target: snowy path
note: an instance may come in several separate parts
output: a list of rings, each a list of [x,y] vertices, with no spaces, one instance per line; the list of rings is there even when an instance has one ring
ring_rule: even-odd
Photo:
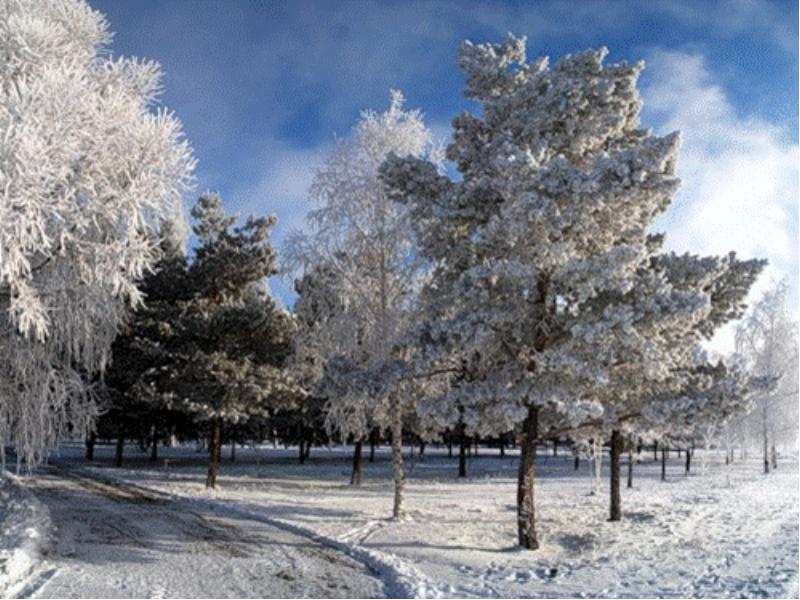
[[[177,501],[165,495],[133,485],[89,477],[72,469],[51,469],[30,481],[30,489],[48,507],[57,530],[55,544],[43,567],[28,585],[23,595],[36,598],[215,597],[377,597],[383,596],[382,583],[365,566],[343,553],[287,530],[240,516],[222,515]]]

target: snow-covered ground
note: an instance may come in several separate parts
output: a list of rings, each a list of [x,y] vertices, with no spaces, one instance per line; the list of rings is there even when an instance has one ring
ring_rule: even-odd
[[[22,593],[37,575],[42,556],[47,551],[51,536],[51,527],[50,516],[47,508],[28,491],[17,477],[7,473],[0,475],[0,597],[6,598]]]
[[[407,520],[389,521],[392,497],[389,456],[381,450],[375,463],[365,462],[363,485],[350,487],[348,449],[314,449],[309,463],[297,465],[294,449],[238,450],[237,463],[223,462],[218,492],[204,490],[205,455],[188,448],[164,449],[157,464],[131,448],[125,469],[111,467],[112,448],[99,448],[93,466],[83,464],[80,445],[65,448],[53,466],[28,483],[50,510],[58,530],[54,553],[46,559],[50,574],[34,594],[38,596],[348,596],[352,595],[514,597],[797,597],[798,547],[798,463],[786,458],[775,473],[764,476],[757,458],[725,466],[715,452],[697,452],[691,477],[683,476],[683,460],[671,455],[667,482],[659,481],[660,467],[647,453],[635,469],[634,489],[623,489],[624,521],[607,522],[607,478],[599,494],[591,495],[590,468],[585,461],[576,472],[571,457],[539,454],[537,495],[541,549],[531,553],[515,549],[515,455],[502,459],[487,448],[469,462],[470,478],[456,479],[456,458],[447,458],[445,450],[427,449],[425,459],[408,461]]]

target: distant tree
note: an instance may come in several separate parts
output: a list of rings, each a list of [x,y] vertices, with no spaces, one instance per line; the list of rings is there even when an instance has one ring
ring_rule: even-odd
[[[79,432],[89,429],[97,411],[88,383],[106,366],[112,342],[127,305],[136,306],[142,299],[136,283],[159,256],[151,236],[164,217],[183,222],[181,195],[189,184],[194,162],[178,121],[168,112],[152,110],[160,89],[160,69],[155,62],[112,58],[107,51],[111,37],[104,17],[79,0],[0,2],[0,165],[0,354],[0,448],[13,443],[20,461],[32,464],[42,459],[44,450],[58,441],[69,425]]]
[[[736,352],[753,376],[763,381],[761,392],[756,395],[756,410],[748,421],[762,441],[764,472],[769,473],[777,452],[775,445],[778,436],[796,442],[796,421],[798,398],[797,376],[798,364],[797,324],[790,319],[787,308],[788,284],[784,281],[780,281],[762,295],[739,326],[736,333]]]
[[[167,338],[174,332],[174,325],[180,318],[181,306],[192,298],[193,291],[187,271],[188,267],[182,240],[176,237],[174,224],[169,221],[162,223],[160,233],[161,257],[151,272],[139,284],[145,302],[135,309],[130,309],[112,346],[111,361],[104,378],[105,411],[101,416],[98,425],[103,432],[113,434],[117,439],[117,464],[121,463],[125,438],[146,440],[151,449],[151,457],[156,460],[158,441],[180,429],[186,430],[185,415],[179,411],[171,410],[164,402],[162,396],[148,384],[154,373],[163,373],[171,364],[172,357],[165,354],[160,340]]]

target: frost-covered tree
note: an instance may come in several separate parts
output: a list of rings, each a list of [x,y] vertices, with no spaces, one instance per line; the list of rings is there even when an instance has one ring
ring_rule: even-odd
[[[126,303],[134,305],[142,301],[136,283],[159,255],[152,234],[164,217],[183,222],[181,195],[187,186],[194,162],[178,121],[163,109],[153,110],[161,87],[158,64],[134,59],[115,59],[107,52],[111,37],[104,17],[80,0],[5,0],[0,3],[0,221],[0,445],[15,444],[19,458],[32,464],[41,458],[43,449],[56,442],[69,422],[78,430],[89,428],[96,411],[87,392],[86,375],[103,369]]]
[[[686,366],[692,350],[676,348],[672,342],[713,313],[710,290],[684,288],[670,277],[670,268],[656,265],[658,245],[647,232],[654,219],[666,210],[679,183],[674,174],[679,135],[656,136],[639,125],[640,98],[635,85],[643,63],[604,65],[606,49],[565,56],[551,67],[545,58],[527,62],[524,39],[511,36],[501,45],[462,44],[459,62],[467,75],[467,96],[480,102],[480,115],[465,113],[455,119],[453,140],[446,157],[455,162],[463,178],[456,180],[440,175],[433,165],[417,159],[394,156],[381,170],[394,198],[410,207],[422,253],[436,265],[432,282],[423,294],[429,319],[421,327],[415,378],[426,372],[444,379],[449,388],[424,403],[420,410],[443,428],[463,421],[467,429],[484,436],[514,429],[520,433],[521,454],[517,498],[519,543],[526,548],[537,548],[534,499],[535,441],[588,426],[603,427],[640,415],[643,398],[632,395],[611,401],[607,391],[624,392],[630,380],[669,381],[674,368]]]
[[[396,492],[393,514],[399,517],[402,511],[402,426],[404,413],[413,408],[412,398],[399,392],[395,379],[386,376],[387,364],[399,359],[397,344],[406,328],[420,278],[421,256],[416,252],[408,208],[389,199],[378,176],[378,168],[389,154],[427,158],[438,164],[431,133],[424,124],[420,112],[403,110],[403,96],[398,92],[392,92],[390,108],[384,113],[365,111],[350,137],[340,141],[315,176],[311,191],[316,207],[308,214],[308,230],[293,233],[287,245],[287,263],[292,271],[300,269],[319,278],[325,271],[325,295],[336,299],[337,309],[306,331],[303,343],[313,347],[322,370],[317,373],[319,395],[327,397],[328,424],[346,437],[352,435],[360,449],[360,443],[375,426],[391,429]]]
[[[764,470],[767,474],[776,461],[772,458],[776,453],[775,442],[778,437],[796,442],[796,419],[798,398],[797,379],[797,324],[790,319],[787,308],[788,284],[781,280],[765,292],[739,326],[736,333],[736,351],[754,378],[764,381],[761,391],[755,397],[756,408],[748,423],[760,439],[763,452]]]

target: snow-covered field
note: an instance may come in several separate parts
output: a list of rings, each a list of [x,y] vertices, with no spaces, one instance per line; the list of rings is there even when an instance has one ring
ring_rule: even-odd
[[[173,596],[347,596],[356,595],[499,597],[797,597],[798,547],[798,463],[786,458],[775,473],[765,476],[757,459],[724,466],[715,452],[697,452],[692,476],[683,476],[683,460],[671,455],[667,482],[659,481],[660,467],[647,452],[635,469],[634,489],[623,489],[624,519],[620,524],[607,522],[607,479],[599,494],[592,495],[589,463],[583,461],[577,472],[569,455],[555,457],[539,452],[537,497],[542,548],[533,553],[515,549],[515,455],[502,459],[487,448],[469,462],[470,478],[456,479],[456,458],[447,458],[445,450],[428,449],[424,460],[409,460],[407,489],[408,519],[389,522],[392,496],[388,455],[380,450],[375,463],[365,462],[362,486],[350,487],[348,449],[314,449],[309,463],[297,465],[294,449],[238,450],[237,463],[223,462],[218,491],[204,490],[205,455],[187,447],[164,450],[158,464],[131,448],[125,469],[111,467],[111,448],[99,448],[94,466],[84,465],[78,445],[65,448],[51,467],[28,484],[49,508],[58,529],[53,551],[41,569],[49,575],[31,592],[40,597]]]

